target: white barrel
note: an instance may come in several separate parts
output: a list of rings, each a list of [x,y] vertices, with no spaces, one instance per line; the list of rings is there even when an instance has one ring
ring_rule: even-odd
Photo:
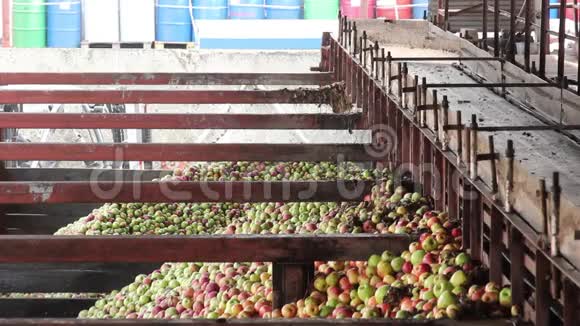
[[[155,0],[120,0],[120,37],[122,42],[151,42],[155,40]]]
[[[83,15],[84,41],[94,43],[111,43],[120,41],[119,22],[119,0],[83,0]]]

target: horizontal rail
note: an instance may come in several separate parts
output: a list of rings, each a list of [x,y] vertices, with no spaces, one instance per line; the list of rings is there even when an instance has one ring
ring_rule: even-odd
[[[1,236],[0,263],[59,262],[90,262],[111,263],[115,262],[134,263],[197,262],[306,262],[325,260],[366,260],[371,255],[387,250],[398,253],[406,250],[415,237],[408,235],[390,235],[351,234],[347,235],[246,235],[192,236],[90,236]]]
[[[303,89],[298,92],[294,90],[0,90],[0,104],[44,104],[49,103],[72,104],[92,103],[111,104],[135,104],[139,103],[152,104],[273,104],[277,103],[302,104],[324,104],[322,96],[316,96],[321,94],[318,89]]]
[[[65,324],[67,324],[66,320],[74,321],[74,318],[78,316],[78,312],[84,309],[88,309],[95,304],[96,299],[43,299],[20,298],[16,299],[0,299],[0,318],[12,318],[10,319],[0,319],[3,320],[0,324],[14,324],[7,321],[12,319],[18,323],[23,322],[22,325],[40,325],[36,323],[30,324],[24,321],[31,320],[21,318],[39,317],[60,318],[64,318]],[[41,325],[43,319],[38,319]]]
[[[535,125],[531,126],[478,126],[477,130],[485,132],[508,131],[548,131],[571,130],[580,130],[580,125]]]
[[[380,57],[374,57],[372,61],[378,62],[389,61],[393,62],[400,61],[494,61],[503,62],[506,60],[502,58],[490,57],[389,57],[384,58]]]
[[[375,159],[366,149],[366,145],[362,144],[173,144],[156,143],[152,144],[100,144],[50,143],[0,143],[0,160],[10,160],[85,161],[89,160],[130,161],[339,161],[371,161]]]
[[[390,319],[230,319],[226,320],[222,319],[216,320],[204,319],[172,320],[138,319],[132,320],[128,319],[124,320],[118,319],[97,320],[91,319],[0,319],[0,325],[26,325],[49,326],[72,325],[92,325],[96,326],[117,325],[187,325],[210,326],[224,325],[239,326],[309,326],[344,325],[367,326],[398,326],[411,325],[434,326],[514,326],[518,325],[523,326],[532,324],[503,319],[475,320],[453,320],[449,319],[433,320],[408,320],[402,319],[398,320]]]
[[[326,85],[333,82],[333,76],[329,73],[0,73],[0,85],[98,85]]]
[[[65,182],[0,182],[0,204],[68,203],[147,202],[165,203],[176,202],[216,202],[220,201],[243,202],[302,201],[361,201],[374,185],[374,181],[345,181],[338,181],[214,181],[192,182],[125,182],[103,181]]]
[[[285,115],[279,114],[86,114],[64,113],[0,113],[0,128],[7,128],[34,129],[39,128],[62,129],[196,129],[347,129],[355,127],[355,123],[360,117],[361,113],[343,114],[289,114]]]
[[[528,87],[532,88],[547,87],[560,87],[560,85],[548,83],[429,83],[424,85],[424,87],[431,88],[479,88],[502,87]]]

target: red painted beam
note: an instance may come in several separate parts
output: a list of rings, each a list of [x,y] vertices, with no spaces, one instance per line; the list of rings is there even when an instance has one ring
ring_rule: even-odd
[[[371,181],[277,181],[270,182],[250,181],[159,182],[141,182],[101,181],[58,182],[0,182],[0,204],[24,204],[43,203],[47,204],[64,203],[97,203],[118,202],[129,203],[133,202],[158,203],[185,202],[268,202],[293,201],[317,202],[330,201],[361,201],[375,183]]]
[[[58,161],[98,161],[102,160],[113,161],[339,161],[371,161],[376,159],[364,144],[177,144],[173,143],[163,144],[159,143],[151,144],[116,144],[40,143],[0,143],[0,160],[35,160]]]
[[[51,103],[70,104],[93,103],[116,104],[134,104],[138,103],[153,104],[271,104],[278,103],[301,104],[321,104],[315,93],[320,92],[315,89],[302,89],[300,93],[292,90],[172,90],[0,90],[0,104],[42,104]]]
[[[332,74],[328,73],[0,73],[0,85],[327,85],[333,82]]]
[[[34,129],[39,128],[62,129],[347,129],[351,126],[355,130],[355,124],[361,113],[345,114],[215,114],[86,114],[64,113],[0,113],[0,128]]]
[[[1,236],[0,263],[96,262],[111,263],[115,262],[134,263],[160,263],[168,261],[179,262],[301,262],[326,260],[366,260],[372,254],[379,254],[386,249],[398,254],[406,249],[413,240],[411,235],[374,235],[370,234],[354,235],[340,235],[239,235],[193,236],[91,236]]]

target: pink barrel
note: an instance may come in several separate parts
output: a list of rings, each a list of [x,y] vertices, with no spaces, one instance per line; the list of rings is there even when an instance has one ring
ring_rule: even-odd
[[[390,19],[394,20],[397,19],[412,19],[412,7],[408,6],[412,4],[412,0],[377,0],[376,17]]]
[[[342,14],[350,18],[361,18],[363,13],[361,9],[362,0],[341,0],[340,6]],[[376,3],[377,0],[367,0],[368,7],[368,11],[367,18],[374,18],[376,17],[375,13]]]

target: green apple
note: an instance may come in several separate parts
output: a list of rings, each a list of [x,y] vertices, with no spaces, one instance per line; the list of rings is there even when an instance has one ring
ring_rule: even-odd
[[[425,279],[424,286],[426,288],[432,289],[434,284],[435,279],[435,275],[431,275],[426,278],[428,279]]]
[[[388,262],[389,262],[395,257],[391,252],[387,250],[388,251],[384,251],[381,256],[381,260]]]
[[[451,276],[450,281],[453,286],[456,287],[462,286],[466,284],[468,279],[467,276],[463,270],[458,270]]]
[[[445,280],[441,280],[437,282],[436,282],[433,287],[433,290],[435,297],[439,298],[443,292],[447,291],[451,291],[453,288],[453,286],[449,281]]]
[[[439,267],[438,272],[439,275],[443,275],[448,266],[446,263],[442,263]]]
[[[422,293],[420,299],[423,300],[427,301],[432,299],[436,297],[435,296],[432,290],[429,290]]]
[[[417,250],[412,253],[411,256],[410,260],[411,262],[414,266],[417,265],[421,264],[426,253],[425,250],[419,249],[421,250]]]
[[[457,298],[452,292],[448,291],[443,291],[439,297],[438,296],[437,304],[437,308],[441,309],[445,309],[451,305],[453,305],[457,304]]]
[[[381,256],[374,254],[375,255],[371,255],[368,260],[368,265],[372,267],[376,267],[381,260]]]
[[[387,275],[389,275],[393,273],[393,269],[390,263],[390,262],[382,260],[377,266],[377,275],[382,278],[383,278]]]
[[[470,262],[471,260],[470,256],[468,254],[464,253],[460,253],[455,259],[455,265],[459,266],[463,266],[465,264]]]
[[[392,267],[395,272],[400,272],[405,261],[402,257],[394,257],[396,258],[392,259],[391,264]]]
[[[409,312],[408,312],[404,310],[400,310],[396,312],[395,319],[405,319],[409,318]]]
[[[376,300],[377,304],[381,304],[384,303],[384,299],[386,295],[387,295],[390,288],[391,287],[387,285],[383,285],[376,290],[374,295]]]
[[[466,292],[465,288],[461,287],[462,286],[457,286],[453,288],[452,293],[458,296],[460,296],[465,293],[466,293]]]
[[[438,245],[437,241],[431,236],[432,235],[428,236],[423,240],[421,244],[423,249],[428,252],[432,251],[437,249]]]
[[[337,285],[339,280],[339,276],[337,272],[333,272],[329,274],[328,274],[325,279],[325,284],[326,282],[327,287],[333,287]]]
[[[332,314],[334,307],[328,306],[329,305],[325,306],[324,305],[321,309],[320,307],[319,315],[321,318],[325,318]]]
[[[499,294],[499,302],[501,306],[506,307],[510,307],[511,305],[512,299],[511,288],[507,287],[503,289],[502,289]]]
[[[366,302],[370,297],[374,295],[374,288],[368,284],[366,284],[360,286],[357,291],[357,294],[360,299]]]

